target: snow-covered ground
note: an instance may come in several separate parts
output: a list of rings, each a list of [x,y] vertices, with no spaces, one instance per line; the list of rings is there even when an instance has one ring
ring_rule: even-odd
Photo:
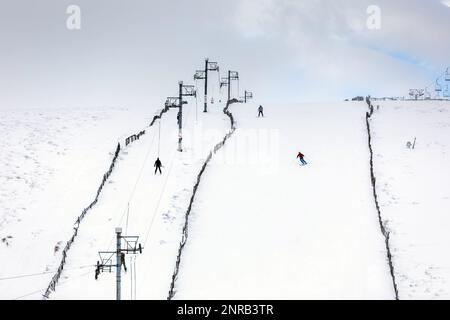
[[[184,222],[184,217],[197,175],[206,157],[214,145],[221,140],[230,127],[228,118],[222,113],[223,105],[211,105],[208,113],[196,113],[194,103],[184,107],[183,152],[177,152],[178,132],[176,118],[176,110],[171,110],[163,116],[162,121],[157,123],[138,141],[133,144],[122,153],[110,181],[97,204],[82,223],[77,240],[70,251],[67,268],[55,293],[50,296],[54,299],[115,299],[115,269],[112,273],[104,272],[95,282],[93,268],[86,270],[77,267],[95,263],[99,259],[98,251],[115,251],[115,236],[114,229],[119,226],[123,228],[123,235],[131,235],[140,236],[140,242],[144,247],[142,255],[126,256],[128,271],[123,273],[122,292],[123,299],[135,298],[140,299],[163,299],[167,298]],[[154,162],[158,155],[159,127],[161,122],[161,133],[160,157],[164,167],[162,175],[154,173]],[[133,277],[136,277],[136,288],[131,289]]]
[[[0,299],[12,299],[39,290],[39,294],[29,297],[38,298],[49,281],[60,258],[60,249],[70,237],[74,221],[84,207],[92,201],[103,175],[107,169],[118,141],[149,123],[152,113],[147,110],[120,108],[97,107],[74,109],[48,109],[32,108],[25,110],[0,109],[0,144],[1,148],[0,165],[0,255],[1,259],[0,278],[37,274],[50,271],[46,274],[0,281]]]
[[[324,104],[265,105],[265,118],[257,118],[257,103],[235,104],[230,108],[237,122],[237,130],[206,168],[191,212],[187,245],[184,249],[175,290],[175,299],[207,298],[362,299],[394,299],[394,293],[371,188],[364,102]],[[60,250],[71,235],[74,221],[84,207],[92,201],[102,177],[109,165],[117,142],[148,125],[155,110],[130,110],[119,108],[95,108],[72,110],[2,110],[0,120],[0,259],[0,299],[40,299],[60,260]],[[176,110],[171,110],[139,140],[122,150],[115,168],[96,205],[87,215],[70,250],[62,277],[50,299],[115,299],[115,273],[102,273],[95,282],[93,265],[99,260],[98,251],[115,250],[114,228],[121,225],[125,235],[138,235],[144,247],[143,254],[126,258],[128,272],[123,272],[122,299],[165,299],[168,294],[187,207],[197,175],[209,151],[229,131],[229,120],[222,112],[223,104],[210,105],[210,113],[195,112],[195,100],[184,108],[184,153],[176,153],[177,139]],[[445,102],[376,102],[372,120],[374,163],[382,215],[391,233],[391,246],[400,298],[449,298],[450,262],[445,253],[449,242],[450,174],[450,104]],[[159,153],[164,166],[162,175],[154,175],[153,164]],[[300,166],[295,158],[299,150],[306,155],[307,166]],[[406,142],[415,138],[417,142],[414,150],[406,149]]]
[[[277,299],[359,299],[363,298],[388,299],[395,297],[386,259],[384,240],[379,227],[369,179],[369,156],[364,116],[367,108],[364,103],[337,103],[328,105],[312,104],[265,106],[266,119],[257,119],[255,105],[236,105],[231,108],[239,128],[218,157],[209,166],[200,187],[192,213],[188,241],[183,256],[176,288],[176,299],[216,298]],[[295,158],[299,150],[306,155],[307,166],[300,166]]]
[[[377,180],[377,186],[382,214],[388,222],[387,226],[391,231],[391,243],[400,299],[450,299],[450,259],[448,248],[450,241],[450,102],[410,101],[407,102],[375,102],[375,111],[372,122],[375,169]],[[414,150],[408,149],[406,145],[408,141],[413,142],[415,137],[417,141]],[[376,105],[381,105],[378,111]]]

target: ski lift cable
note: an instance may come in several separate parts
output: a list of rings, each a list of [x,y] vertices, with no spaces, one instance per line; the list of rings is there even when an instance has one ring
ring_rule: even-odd
[[[130,196],[128,202],[129,203],[131,202],[137,188],[137,186],[142,177],[145,166],[145,164],[146,164],[155,140],[157,132],[155,131],[154,135],[148,148],[143,162],[138,175],[136,181],[130,194]],[[120,224],[123,218],[123,214],[121,218],[119,225]],[[160,121],[161,119],[157,120]]]
[[[162,197],[165,193],[166,185],[167,187],[167,182],[171,174],[175,157],[177,151],[175,147],[178,142],[179,141],[174,141],[173,144],[173,150],[174,150],[171,157],[170,158],[170,164],[160,195],[156,206],[151,219],[149,227],[146,233],[145,241],[143,243],[144,248],[149,238],[149,237],[154,221],[162,199]],[[189,118],[191,108],[189,108],[185,119]]]
[[[149,237],[150,233],[151,230],[160,205],[162,197],[165,192],[166,186],[167,186],[167,182],[172,170],[173,164],[177,150],[175,149],[174,148],[173,154],[171,158],[171,161],[168,172],[165,179],[164,184],[159,197],[157,204],[153,213],[152,218],[150,222],[149,228],[147,229],[145,241],[144,240],[143,246],[145,247]]]
[[[146,239],[144,242],[144,247],[146,243],[149,235],[149,233],[153,224],[157,209],[159,209],[160,201],[161,203],[162,195],[164,194],[168,178],[169,178],[172,168],[176,152],[175,147],[177,141],[174,141],[174,150],[173,154],[171,158],[171,162],[167,176],[165,181],[159,198],[158,203],[151,221],[150,226],[148,230],[146,235]],[[155,132],[150,148],[149,148],[138,178],[133,189],[132,194],[130,197],[130,202],[135,191],[137,187],[138,182],[141,178],[144,167],[151,149],[152,144],[153,146],[153,141],[156,135],[156,132]],[[110,243],[108,247],[108,251],[110,249],[112,244],[113,244],[115,237],[112,237]],[[185,119],[189,118],[191,108],[189,108]],[[123,213],[119,221],[119,225],[120,225],[123,219],[124,214]],[[187,124],[185,120],[184,125]],[[161,121],[161,119],[158,120]]]
[[[129,208],[129,204],[132,200],[134,195],[137,188],[137,186],[142,177],[143,171],[145,167],[146,162],[147,164],[148,157],[152,148],[153,147],[157,132],[155,131],[152,139],[148,149],[142,165],[138,175],[136,179],[136,181],[130,194],[130,196],[127,203]],[[119,225],[121,224],[126,211],[124,211],[119,220]],[[115,236],[113,236],[110,243],[108,247],[108,251],[109,250],[115,238]]]
[[[150,224],[147,230],[145,239],[143,244],[144,248],[148,240],[156,215],[159,208],[162,197],[164,195],[167,184],[167,182],[171,174],[175,157],[177,153],[176,146],[176,144],[179,142],[174,140],[173,145],[173,151],[171,157],[169,168],[164,182],[163,187],[159,196],[159,198],[156,206],[151,219]],[[186,118],[188,118],[190,113],[189,114],[189,110]]]
[[[144,240],[143,246],[145,247],[146,244],[149,238],[156,214],[159,208],[161,200],[166,188],[168,179],[170,176],[172,171],[174,159],[177,152],[175,146],[177,142],[176,140],[174,146],[173,150],[174,150],[171,157],[169,169],[160,194],[157,204],[153,213],[152,218],[150,222],[149,228],[147,229],[145,241]],[[189,110],[186,118],[188,118],[190,113],[189,114]]]
[[[137,188],[138,183],[140,180],[142,176],[145,165],[148,159],[148,157],[152,148],[153,147],[157,132],[155,130],[151,141],[148,148],[147,152],[140,170],[135,183],[132,190],[130,194],[130,196],[127,202],[128,206],[129,206],[130,201],[131,202]],[[121,224],[125,214],[128,211],[123,210],[123,212],[121,216],[120,217],[118,224],[119,225]],[[108,251],[109,251],[116,237],[112,236],[108,246]],[[117,208],[116,211],[113,216],[115,217],[117,214]],[[119,206],[118,209],[120,208]]]

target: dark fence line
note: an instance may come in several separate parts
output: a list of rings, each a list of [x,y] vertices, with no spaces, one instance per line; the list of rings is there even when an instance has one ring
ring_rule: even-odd
[[[98,201],[99,196],[105,184],[111,175],[121,149],[120,144],[118,144],[116,149],[112,160],[108,170],[104,175],[101,183],[97,191],[96,196],[89,206],[84,209],[81,214],[77,219],[74,225],[74,232],[72,236],[64,248],[62,252],[62,258],[56,273],[52,278],[44,294],[44,298],[48,298],[51,292],[54,291],[62,273],[64,266],[66,262],[67,254],[77,235],[78,234],[78,230],[82,221],[86,215],[88,211],[92,209],[92,208]]]
[[[193,190],[187,210],[185,214],[185,222],[182,231],[182,237],[178,251],[177,258],[168,295],[167,300],[171,300],[174,296],[176,292],[175,288],[175,284],[178,276],[181,260],[182,253],[184,248],[187,241],[188,236],[189,218],[195,198],[202,176],[208,164],[216,152],[221,149],[234,132],[235,130],[235,122],[232,113],[227,110],[231,104],[239,102],[237,99],[232,99],[227,102],[225,109],[224,107],[223,112],[229,117],[231,126],[230,130],[219,143],[216,144],[204,162],[199,173],[198,173],[196,182],[193,188]]]
[[[399,296],[397,284],[395,275],[395,271],[393,262],[393,258],[390,247],[390,234],[383,222],[381,211],[379,204],[377,191],[376,184],[376,179],[374,171],[374,163],[373,159],[374,157],[372,145],[372,136],[370,122],[372,116],[374,111],[374,107],[368,99],[367,102],[369,108],[369,112],[366,112],[366,124],[368,135],[368,143],[370,154],[370,166],[371,182],[375,204],[377,210],[378,218],[380,229],[385,239],[386,253],[391,276],[396,300],[399,300]]]
[[[170,108],[168,106],[164,106],[166,107],[160,111],[159,114],[155,115],[152,120],[149,126],[149,127],[153,126],[156,120],[161,118],[164,113],[168,112]]]
[[[126,138],[125,142],[125,146],[127,146],[131,143],[137,140],[139,140],[140,137],[146,133],[145,130],[142,131],[137,134],[134,134],[130,136],[127,138]]]
[[[82,221],[86,215],[93,207],[97,203],[102,190],[107,181],[112,173],[119,155],[121,147],[119,142],[115,151],[112,161],[108,170],[104,175],[101,183],[98,189],[94,200],[83,210],[81,214],[77,219],[74,225],[74,231],[72,236],[64,248],[62,252],[62,258],[60,262],[59,266],[55,274],[52,278],[43,296],[45,300],[48,298],[52,291],[54,291],[63,271],[69,249],[70,249],[78,233],[78,230]],[[138,139],[147,132],[144,130],[138,133],[128,137],[125,141],[126,146]],[[159,114],[155,115],[150,124],[149,127],[152,127],[156,120],[161,118],[163,114],[167,112],[170,108],[166,107],[160,111]]]
[[[143,130],[138,133],[130,136],[125,139],[125,146],[127,146],[133,142],[137,140],[139,140],[142,135],[146,134],[146,132],[147,131]],[[159,113],[154,116],[149,126],[150,127],[152,127],[154,125],[155,121],[161,118],[163,114],[170,110],[168,106],[165,106]]]

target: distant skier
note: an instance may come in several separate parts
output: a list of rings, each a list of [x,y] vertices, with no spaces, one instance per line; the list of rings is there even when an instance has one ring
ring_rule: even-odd
[[[162,164],[158,156],[157,160],[156,160],[154,165],[155,169],[155,176],[158,170],[159,170],[160,174],[162,174],[161,168],[162,166]]]
[[[263,108],[261,104],[258,109],[258,117],[260,117],[260,116],[264,117],[263,110]]]
[[[300,151],[297,156],[297,158],[299,158],[302,165],[307,165],[307,163],[304,159],[304,156]]]

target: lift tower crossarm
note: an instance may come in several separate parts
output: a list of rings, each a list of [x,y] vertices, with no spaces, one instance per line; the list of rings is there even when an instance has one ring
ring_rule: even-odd
[[[244,102],[247,103],[247,99],[248,100],[253,98],[253,93],[248,91],[245,91],[244,94]]]
[[[229,70],[228,73],[227,81],[228,93],[228,100],[226,101],[230,101],[231,91],[231,81],[234,80],[239,80],[239,75],[237,71],[233,71]]]
[[[208,87],[208,72],[211,71],[219,71],[219,67],[217,62],[212,62],[207,58],[206,57],[205,62],[204,70],[197,70],[194,76],[194,80],[205,80],[204,87],[204,111],[202,112],[207,112],[207,103],[208,97],[207,99]]]
[[[167,97],[165,104],[166,107],[171,108],[178,108],[179,104],[178,97]]]
[[[138,244],[139,238],[138,236],[122,236],[122,228],[119,227],[115,229],[116,235],[116,251],[100,251],[99,253],[100,261],[97,262],[95,273],[95,279],[97,280],[100,273],[105,271],[105,269],[111,272],[113,268],[116,268],[116,300],[121,300],[121,268],[123,264],[126,271],[125,260],[125,254],[133,254],[142,253],[143,248],[139,242]],[[116,254],[116,264],[113,263],[113,258]],[[122,249],[122,240],[124,240],[125,247]]]

